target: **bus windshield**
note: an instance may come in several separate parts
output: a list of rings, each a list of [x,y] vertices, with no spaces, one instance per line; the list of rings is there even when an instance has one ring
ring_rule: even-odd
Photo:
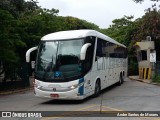
[[[39,46],[36,64],[35,75],[35,77],[42,81],[47,82],[55,82],[57,81],[64,82],[64,80],[70,79],[74,77],[79,76],[82,74],[82,70],[80,62],[80,52],[82,47],[84,43],[84,39],[82,37],[81,39],[77,39],[56,41],[42,41]]]

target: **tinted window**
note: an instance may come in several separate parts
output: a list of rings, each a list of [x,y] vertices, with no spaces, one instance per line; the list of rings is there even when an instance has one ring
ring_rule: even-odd
[[[104,57],[119,58],[126,58],[127,56],[127,52],[126,48],[120,46],[110,42],[103,40],[98,38],[97,43],[97,47],[96,56],[100,57]]]

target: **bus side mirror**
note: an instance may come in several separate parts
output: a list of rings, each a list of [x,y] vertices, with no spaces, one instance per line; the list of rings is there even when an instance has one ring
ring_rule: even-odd
[[[80,60],[85,60],[86,54],[86,52],[89,46],[91,46],[91,43],[87,43],[83,45],[81,49],[80,56]]]
[[[29,49],[26,53],[26,62],[29,63],[30,61],[30,53],[37,49],[39,47],[33,47]]]

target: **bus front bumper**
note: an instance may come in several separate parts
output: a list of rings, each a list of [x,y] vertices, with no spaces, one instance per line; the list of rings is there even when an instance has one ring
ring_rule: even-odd
[[[78,88],[76,89],[74,89],[69,91],[63,92],[57,92],[47,91],[43,91],[35,87],[34,88],[35,92],[35,96],[39,97],[56,99],[63,100],[81,100],[85,98],[84,95],[80,95],[78,92]]]

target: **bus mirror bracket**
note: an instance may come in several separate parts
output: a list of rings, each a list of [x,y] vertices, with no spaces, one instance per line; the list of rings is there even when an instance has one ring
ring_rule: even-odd
[[[36,46],[37,47],[33,47],[29,49],[26,53],[26,62],[29,63],[30,61],[30,53],[36,50],[37,50],[38,47]]]
[[[87,43],[83,45],[81,49],[80,56],[80,60],[85,60],[86,54],[86,52],[89,46],[91,46],[91,43]]]

